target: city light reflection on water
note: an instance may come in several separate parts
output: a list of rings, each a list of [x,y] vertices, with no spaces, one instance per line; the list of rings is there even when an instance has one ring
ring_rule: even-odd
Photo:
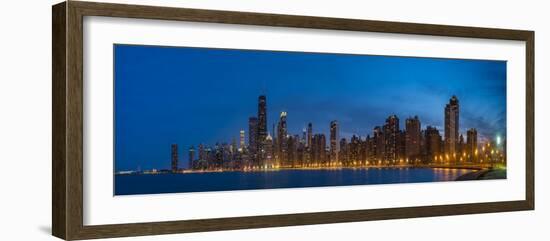
[[[335,186],[381,184],[411,183],[453,181],[460,176],[475,171],[467,169],[439,168],[403,168],[349,168],[333,169],[301,170],[285,169],[277,171],[257,172],[213,172],[178,174],[138,175],[115,175],[115,195],[171,193],[242,190],[284,188],[318,187]]]

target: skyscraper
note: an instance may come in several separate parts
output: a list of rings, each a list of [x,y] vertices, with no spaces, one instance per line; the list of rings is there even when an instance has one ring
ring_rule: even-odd
[[[198,160],[201,161],[203,161],[207,159],[206,154],[204,147],[204,145],[203,144],[199,144],[199,148],[198,152],[199,152],[198,156]]]
[[[206,146],[204,150],[204,155],[205,159],[203,167],[201,168],[206,169],[213,167],[213,163],[215,155],[213,155],[212,150],[209,146]]]
[[[335,120],[330,122],[330,161],[333,162],[337,162],[338,160],[338,155],[340,150],[339,141],[339,127],[338,122]]]
[[[176,144],[172,144],[171,147],[171,170],[173,173],[177,172],[178,168],[178,145]]]
[[[396,115],[392,115],[387,118],[384,126],[385,154],[385,160],[391,163],[395,163],[398,159],[399,148],[398,143],[399,145],[399,120]]]
[[[410,118],[406,119],[405,149],[407,158],[412,159],[418,158],[420,154],[421,136],[421,124],[417,116],[413,117],[415,118]]]
[[[248,148],[249,158],[252,163],[248,163],[254,165],[255,165],[257,160],[257,149],[258,145],[257,140],[258,120],[256,117],[250,117],[249,120],[249,139]]]
[[[349,158],[348,160],[349,152],[349,148],[347,142],[348,141],[344,138],[343,137],[340,141],[340,145],[339,162],[343,163],[341,164],[347,166],[349,165]]]
[[[307,132],[307,141],[306,146],[311,148],[312,142],[313,132],[312,127],[312,123],[310,123],[312,122],[308,123]]]
[[[363,142],[362,143],[362,155],[361,159],[363,164],[365,164],[369,163],[371,148],[371,142],[370,137],[368,134],[367,136]]]
[[[474,128],[472,128],[467,131],[466,149],[466,153],[470,156],[470,161],[474,161],[475,159],[474,157],[475,155],[478,143],[477,134],[477,130]]]
[[[263,159],[263,153],[265,153],[265,151],[263,147],[268,130],[267,129],[267,109],[266,96],[264,95],[260,95],[258,99],[258,117],[257,135],[256,133],[257,138],[256,142],[257,146],[257,152],[261,154],[262,154],[260,159]]]
[[[243,151],[245,148],[245,132],[244,130],[240,130],[240,140],[239,145],[240,151]]]
[[[406,133],[404,130],[400,130],[398,133],[398,145],[397,143],[398,149],[397,147],[398,152],[397,156],[400,161],[405,161],[407,157],[406,154]]]
[[[229,152],[232,156],[235,152],[236,154],[237,146],[235,138],[232,138],[231,144],[230,144],[229,148]]]
[[[441,141],[441,136],[438,129],[434,127],[428,125],[425,131],[425,142],[426,153],[428,161],[435,162],[439,159],[436,158],[442,153],[440,153],[441,147],[440,145]]]
[[[193,146],[192,145],[189,149],[189,154],[188,165],[188,169],[195,169],[195,150]]]
[[[460,134],[459,139],[459,141],[457,147],[457,155],[460,155],[458,156],[465,154],[465,142],[464,138],[462,134]]]
[[[456,96],[453,95],[449,102],[445,108],[445,134],[444,132],[445,138],[445,152],[450,155],[451,155],[457,152],[457,146],[459,139],[459,102]]]
[[[271,135],[269,133],[266,138],[264,143],[265,153],[265,163],[264,163],[267,167],[272,168],[274,164],[273,162],[274,158],[273,147],[273,139]]]
[[[288,156],[287,155],[287,131],[288,133],[287,126],[287,112],[281,112],[280,114],[280,118],[278,123],[277,134],[277,145],[278,155],[279,162],[283,162],[287,160]]]
[[[349,161],[355,165],[360,161],[360,157],[361,153],[360,148],[361,150],[361,140],[359,136],[353,135],[350,140],[349,147],[350,148],[349,155]]]
[[[373,130],[373,147],[374,155],[378,161],[380,161],[384,159],[385,155],[385,139],[384,134],[380,126],[376,126]]]
[[[306,128],[303,128],[302,132],[302,136],[300,140],[300,141],[304,146],[307,145],[307,132]]]
[[[289,166],[295,167],[296,162],[297,158],[297,150],[299,141],[299,137],[298,135],[294,135],[294,136],[289,135],[287,139],[287,148],[286,146],[287,152],[287,156],[286,165]]]
[[[312,155],[312,160],[314,163],[321,164],[325,162],[326,162],[326,157],[325,153],[326,147],[326,138],[324,134],[315,134],[312,138],[312,151],[311,149]]]
[[[367,135],[365,142],[366,142],[366,159],[369,163],[370,164],[376,164],[377,157],[376,156],[376,151],[377,153],[376,146],[376,139],[373,135],[373,137],[370,137],[370,135]]]

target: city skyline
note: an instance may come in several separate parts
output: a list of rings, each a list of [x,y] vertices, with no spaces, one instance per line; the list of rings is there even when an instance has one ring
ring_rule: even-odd
[[[174,173],[180,172],[184,169],[200,171],[209,170],[265,170],[285,168],[316,168],[398,166],[446,166],[450,165],[471,167],[506,163],[506,141],[505,136],[499,136],[495,139],[480,141],[476,127],[471,127],[463,134],[458,131],[460,120],[459,116],[460,108],[459,99],[454,94],[444,108],[445,127],[443,132],[434,126],[427,126],[425,130],[421,128],[421,120],[417,115],[406,117],[404,128],[400,128],[398,115],[391,115],[387,117],[384,124],[373,127],[372,132],[364,137],[353,135],[348,139],[339,137],[340,126],[337,120],[330,121],[330,135],[314,132],[313,123],[308,123],[308,128],[299,133],[289,133],[287,127],[287,111],[280,111],[278,125],[273,124],[274,138],[266,130],[267,123],[258,120],[266,119],[267,101],[266,95],[259,95],[258,100],[258,110],[257,115],[249,117],[249,138],[247,143],[242,137],[238,146],[234,138],[229,142],[218,142],[214,145],[202,144],[188,148],[187,168],[178,168],[178,153],[177,144],[172,144],[172,165],[170,171]],[[239,130],[241,138],[246,130]]]
[[[155,137],[161,136],[168,137],[161,141],[126,141],[129,137],[140,138],[138,129],[147,123],[138,121],[139,125],[130,122],[144,116],[151,122],[150,116],[132,109],[116,114],[116,170],[159,168],[168,169],[170,165],[170,144],[179,144],[180,168],[186,167],[188,148],[203,143],[212,147],[216,142],[222,143],[241,142],[241,130],[245,130],[246,143],[249,142],[249,118],[257,113],[258,105],[246,104],[260,95],[268,95],[268,105],[265,122],[258,120],[264,127],[261,134],[275,136],[272,129],[276,125],[281,112],[288,114],[288,133],[303,135],[302,130],[308,128],[308,123],[313,123],[314,134],[323,133],[329,147],[330,122],[337,119],[340,138],[350,139],[353,134],[363,137],[371,135],[374,126],[381,126],[388,116],[395,115],[399,116],[399,126],[405,127],[407,117],[420,116],[422,131],[428,126],[435,126],[443,134],[445,127],[442,109],[452,94],[459,93],[461,104],[461,121],[457,131],[465,137],[469,128],[476,127],[480,139],[500,135],[505,138],[506,74],[504,61],[431,59],[422,58],[281,52],[245,50],[231,50],[115,45],[115,62],[124,61],[126,65],[115,64],[116,87],[115,108],[120,111],[137,99],[126,91],[141,93],[140,100],[157,101],[146,97],[147,80],[156,79],[167,84],[151,90],[157,92],[168,89],[167,94],[174,94],[173,87],[178,85],[182,96],[188,94],[194,97],[193,101],[173,95],[168,95],[164,103],[169,106],[160,111],[184,112],[186,118],[193,118],[196,123],[212,118],[212,122],[222,126],[207,125],[208,121],[202,126],[186,126],[184,118],[172,113],[162,113],[158,117],[174,115],[178,121],[158,120],[157,125],[167,125],[173,130],[161,128],[162,135],[143,132],[143,136]],[[237,62],[249,68],[257,61],[263,64],[256,74],[249,73],[239,74]],[[421,71],[428,67],[439,67],[451,72],[446,74],[426,75]],[[199,84],[188,89],[191,79],[197,78],[205,74],[207,88]],[[266,74],[277,69],[287,74],[296,73],[292,78],[279,76],[267,78]],[[220,68],[217,74],[210,73],[200,62],[208,62],[210,68]],[[412,79],[426,78],[425,83],[411,86]],[[358,92],[357,88],[369,81],[375,83]],[[193,128],[201,130],[202,138],[193,137]],[[195,92],[203,94],[218,101],[206,101]],[[185,106],[187,102],[196,107],[179,110],[178,105]],[[394,91],[387,94],[389,88],[386,82],[392,80]],[[306,65],[304,69],[296,69],[297,60]],[[329,60],[340,60],[336,66],[328,64]],[[241,92],[234,87],[226,86],[233,81],[233,85],[243,88]],[[443,76],[448,76],[450,83],[442,83]],[[134,65],[152,67],[141,73],[145,68],[138,68]],[[383,72],[365,76],[362,72]],[[204,125],[215,129],[203,132]],[[457,70],[465,80],[461,81],[456,75]],[[348,76],[350,72],[359,72],[358,76]],[[174,73],[172,67],[177,64],[179,70]],[[165,70],[162,74],[154,75],[159,69]],[[220,67],[227,64],[231,65],[231,69]],[[380,64],[389,65],[380,71]],[[422,104],[415,104],[410,100],[418,100]],[[309,99],[295,93],[303,93]],[[236,111],[229,114],[226,109]],[[130,86],[130,81],[138,87]],[[306,82],[307,86],[296,81]],[[272,84],[276,81],[285,83]],[[416,66],[417,70],[409,71]],[[226,83],[219,86],[213,84]]]

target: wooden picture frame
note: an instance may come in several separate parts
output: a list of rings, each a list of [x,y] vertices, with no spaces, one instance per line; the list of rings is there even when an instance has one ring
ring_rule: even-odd
[[[166,234],[223,230],[334,223],[407,218],[528,210],[534,210],[534,31],[529,31],[409,23],[299,16],[174,8],[87,2],[68,1],[52,6],[52,56],[53,104],[52,191],[52,232],[54,236],[68,240]],[[525,200],[482,203],[359,210],[226,218],[143,223],[121,224],[88,226],[83,224],[83,68],[83,16],[102,16],[122,18],[132,18],[270,26],[407,34],[522,41],[526,43],[525,55],[526,65],[526,131],[526,162]]]

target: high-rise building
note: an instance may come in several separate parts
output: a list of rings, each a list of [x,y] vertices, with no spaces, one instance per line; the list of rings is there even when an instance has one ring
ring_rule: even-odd
[[[366,160],[367,160],[369,164],[375,164],[376,162],[376,140],[374,137],[370,137],[370,135],[367,135],[365,142],[366,148]]]
[[[204,145],[203,144],[199,144],[199,148],[198,150],[199,154],[198,155],[198,159],[199,161],[203,161],[207,159],[206,156],[206,151],[205,153]]]
[[[301,138],[301,139],[298,143],[296,151],[296,158],[295,162],[294,162],[297,167],[302,167],[304,163],[305,159],[305,138]]]
[[[406,119],[405,149],[406,153],[406,157],[410,159],[414,159],[418,158],[420,154],[421,138],[421,125],[420,121],[416,115],[414,118],[410,118]]]
[[[303,128],[302,132],[302,136],[300,140],[300,141],[304,146],[307,145],[307,132],[306,128]]]
[[[176,144],[172,144],[171,147],[171,171],[174,173],[178,171],[178,145]]]
[[[349,148],[347,142],[348,141],[344,138],[343,137],[340,141],[340,145],[339,162],[343,165],[344,165],[348,166],[349,164],[348,153],[349,155]]]
[[[195,150],[193,146],[192,145],[189,149],[189,154],[188,165],[188,169],[195,169]]]
[[[472,128],[467,131],[466,150],[467,155],[471,156],[470,157],[470,161],[475,161],[475,154],[477,149],[478,143],[477,130],[474,128]]]
[[[257,138],[256,142],[258,146],[257,147],[257,152],[261,154],[265,153],[265,151],[263,147],[268,130],[267,129],[267,108],[266,97],[265,95],[261,95],[258,99],[258,121],[257,132],[256,136]],[[260,156],[260,160],[261,159],[265,158],[261,155]]]
[[[237,148],[236,139],[234,138],[233,137],[230,145],[229,148],[229,153],[232,155],[236,152]]]
[[[311,147],[312,143],[313,132],[312,127],[312,123],[308,123],[307,132],[307,140],[306,145],[307,147]]]
[[[272,168],[274,165],[273,160],[274,162],[273,144],[273,140],[272,136],[268,133],[267,137],[266,137],[264,145],[265,153],[265,161],[264,165],[268,166],[266,167]]]
[[[277,131],[277,147],[278,153],[277,157],[279,162],[283,162],[287,160],[288,159],[287,140],[288,139],[287,134],[288,130],[287,129],[287,112],[282,111],[280,114]]]
[[[330,161],[333,162],[337,162],[338,160],[338,155],[340,150],[339,141],[339,127],[338,122],[335,120],[330,122]]]
[[[398,136],[398,149],[397,147],[398,152],[397,156],[398,156],[399,161],[404,161],[407,159],[406,152],[406,133],[404,130],[400,130]]]
[[[398,159],[399,155],[399,134],[400,136],[399,129],[399,120],[396,115],[392,115],[387,118],[384,127],[385,152],[384,150],[385,156],[385,160],[391,163],[395,163]]]
[[[460,134],[459,139],[459,141],[457,147],[457,154],[455,154],[459,156],[461,155],[465,155],[465,142],[464,138],[462,134]],[[462,157],[461,159],[463,159]]]
[[[297,154],[297,150],[299,142],[299,137],[298,135],[294,135],[294,136],[289,135],[287,139],[287,156],[286,165],[289,166],[294,167],[296,166]]]
[[[349,160],[352,164],[356,165],[360,162],[361,152],[361,140],[359,136],[353,135],[350,140],[349,147],[350,148],[349,155]]]
[[[440,145],[442,141],[441,136],[438,129],[436,127],[428,126],[427,127],[425,131],[425,144],[427,159],[427,161],[431,162],[435,162],[442,161],[440,157],[441,157],[441,147]]]
[[[211,166],[215,167],[213,168],[218,168],[222,167],[223,161],[223,146],[218,143],[216,143],[214,150],[214,158]]]
[[[258,144],[255,142],[257,141],[258,119],[255,117],[250,117],[249,120],[249,137],[248,141],[249,141],[248,145],[249,161],[250,161],[249,165],[256,165],[257,163],[257,150]]]
[[[373,149],[375,158],[379,161],[383,160],[385,156],[385,137],[382,129],[380,126],[376,126],[373,130]]]
[[[453,95],[449,102],[445,108],[445,134],[444,132],[445,137],[444,142],[445,140],[445,152],[450,155],[456,154],[457,150],[457,145],[459,141],[459,101],[456,96]]]
[[[240,140],[239,145],[240,151],[243,151],[245,148],[245,130],[240,130],[240,137],[239,135]]]
[[[370,137],[368,134],[367,136],[363,142],[362,143],[362,147],[361,160],[363,164],[367,164],[368,163],[371,149],[370,148]]]
[[[312,151],[311,149],[312,155],[312,161],[315,163],[321,164],[326,162],[326,138],[324,134],[315,134],[312,138]]]
[[[205,161],[204,162],[203,169],[207,169],[212,167],[214,166],[214,162],[215,156],[212,152],[212,149],[208,146],[206,146],[204,150]]]

